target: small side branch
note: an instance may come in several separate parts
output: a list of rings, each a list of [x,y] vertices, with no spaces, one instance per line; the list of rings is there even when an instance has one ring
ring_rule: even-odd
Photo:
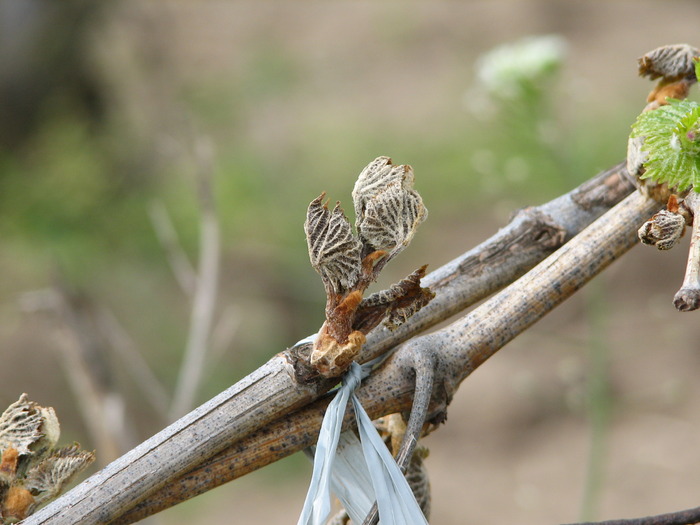
[[[175,419],[191,409],[202,374],[213,322],[219,276],[220,240],[220,229],[214,206],[214,197],[212,189],[211,162],[212,154],[205,144],[197,144],[199,168],[199,196],[201,212],[200,237],[200,258],[193,300],[187,344],[170,412],[171,417]]]
[[[157,237],[164,249],[174,276],[183,292],[189,297],[194,296],[197,279],[196,273],[190,261],[181,246],[175,229],[165,206],[162,201],[156,201],[151,204],[149,211],[150,219]]]
[[[146,401],[151,405],[155,412],[165,420],[168,408],[169,398],[167,391],[139,350],[134,342],[115,316],[108,308],[100,305],[96,313],[98,326],[109,342],[116,354],[122,361],[127,369],[130,376],[142,392]]]
[[[697,310],[700,306],[700,194],[691,190],[684,200],[685,205],[693,217],[692,232],[685,276],[681,289],[676,294],[674,298],[674,305],[678,310],[683,312]]]

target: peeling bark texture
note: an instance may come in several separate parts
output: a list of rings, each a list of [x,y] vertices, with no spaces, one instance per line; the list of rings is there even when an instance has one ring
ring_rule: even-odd
[[[24,525],[115,523],[130,523],[122,516],[137,505],[147,508],[147,499],[157,500],[177,491],[175,487],[189,478],[203,479],[195,470],[210,457],[215,464],[226,454],[237,457],[245,442],[250,449],[253,435],[264,442],[274,427],[284,434],[283,439],[250,453],[250,464],[260,464],[308,445],[318,431],[322,401],[310,404],[332,386],[330,382],[312,378],[299,382],[306,372],[299,369],[299,361],[288,351],[276,356],[250,375],[124,455],[28,519]],[[437,374],[434,412],[427,417],[438,415],[461,381],[500,347],[584,284],[588,267],[599,270],[634,243],[638,226],[659,207],[636,192],[629,200],[642,209],[642,219],[632,225],[628,214],[623,222],[613,218],[597,221],[600,238],[582,237],[587,254],[572,259],[550,258],[537,271],[540,280],[510,287],[463,318],[436,333],[414,339],[403,347],[367,380],[358,393],[371,418],[409,409],[415,381],[406,371],[415,364],[414,349],[435,352]],[[489,240],[427,276],[422,286],[429,286],[436,295],[428,305],[393,332],[381,326],[370,333],[358,359],[364,363],[512,282],[606,211],[609,202],[621,200],[633,190],[632,184],[625,184],[622,164],[575,190],[537,208],[529,208],[516,215],[513,221]],[[214,480],[215,486],[236,477],[235,467],[228,466],[228,476]],[[548,282],[548,276],[565,269],[568,273],[560,281]],[[614,249],[610,247],[610,240],[623,236],[625,241]],[[314,423],[301,424],[294,419],[302,414]],[[181,497],[192,497],[197,491],[190,488]],[[142,519],[147,513],[131,515],[130,520]]]
[[[629,176],[625,171],[626,162],[623,162],[611,168],[590,179],[571,192],[571,200],[579,206],[582,210],[591,211],[602,208],[609,208],[615,205],[620,199],[620,195],[627,195],[634,185]]]

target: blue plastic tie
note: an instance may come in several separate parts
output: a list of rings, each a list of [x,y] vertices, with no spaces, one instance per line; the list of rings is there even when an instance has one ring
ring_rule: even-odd
[[[341,386],[326,410],[315,449],[313,471],[305,502],[297,525],[323,525],[331,510],[331,488],[341,500],[354,523],[362,523],[376,497],[381,525],[419,525],[428,523],[421,510],[405,478],[372,422],[354,393],[363,378],[368,375],[372,364],[361,365],[353,363],[343,378]],[[342,434],[342,444],[340,448],[342,420],[349,400],[352,401],[360,437],[360,443],[350,430]],[[307,338],[297,344],[312,342],[316,335]],[[364,461],[355,461],[357,456],[364,456]]]

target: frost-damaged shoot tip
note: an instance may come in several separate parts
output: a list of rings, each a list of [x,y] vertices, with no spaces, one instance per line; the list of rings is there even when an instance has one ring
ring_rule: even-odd
[[[0,417],[0,523],[4,525],[18,522],[34,512],[38,506],[56,498],[75,475],[87,468],[95,459],[94,453],[80,450],[78,443],[55,450],[60,434],[60,425],[52,407],[45,408],[29,400],[27,394],[22,394],[18,401],[9,406]]]
[[[668,250],[675,246],[684,235],[686,226],[692,224],[692,215],[685,205],[684,201],[679,202],[677,197],[674,193],[669,198],[666,208],[657,213],[638,230],[638,236],[642,243],[649,245],[656,246],[660,250]]]
[[[355,233],[338,202],[331,211],[324,202],[325,192],[309,204],[304,227],[312,266],[321,276],[327,296],[324,323],[315,341],[310,359],[311,365],[324,377],[335,377],[341,375],[356,357],[365,341],[365,335],[385,319],[388,327],[392,330],[428,303],[434,295],[429,289],[420,287],[420,280],[425,274],[424,266],[389,289],[363,300],[363,295],[368,286],[375,281],[383,267],[409,244],[421,222],[428,216],[420,196],[413,188],[414,178],[412,168],[406,165],[394,165],[389,157],[379,157],[361,171],[352,193],[356,218]]]

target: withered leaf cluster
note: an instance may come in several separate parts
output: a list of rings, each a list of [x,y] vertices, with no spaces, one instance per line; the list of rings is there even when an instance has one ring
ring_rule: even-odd
[[[316,339],[311,357],[311,364],[325,377],[334,377],[343,373],[358,354],[368,332],[384,320],[387,327],[395,328],[428,303],[434,296],[429,289],[420,287],[420,279],[425,275],[425,267],[420,268],[403,280],[388,289],[363,299],[363,294],[385,265],[409,244],[421,222],[427,217],[427,211],[419,194],[413,189],[414,179],[412,168],[406,165],[394,165],[389,157],[379,157],[361,171],[352,193],[356,218],[354,231],[338,202],[332,210],[324,203],[325,192],[311,202],[304,227],[312,266],[321,276],[326,292],[326,319]]]
[[[668,82],[678,80],[682,78],[694,78],[694,58],[700,56],[700,50],[687,44],[678,44],[674,45],[667,45],[656,48],[648,52],[638,59],[638,71],[641,76],[647,76],[650,80],[655,80],[660,78],[664,79]]]
[[[695,60],[700,54],[700,50],[687,44],[679,44],[662,46],[650,51],[638,59],[638,71],[641,76],[645,76],[652,80],[658,80],[657,84],[648,96],[646,111],[655,109],[668,103],[666,98],[679,99],[685,99],[688,95],[691,86],[697,82],[695,71]]]
[[[60,428],[58,420],[53,409],[42,407],[28,399],[27,394],[22,394],[18,401],[9,406],[0,417],[0,521],[3,525],[18,522],[34,512],[38,506],[57,497],[70,480],[94,461],[94,454],[80,449],[77,444],[55,449],[60,433]]]
[[[680,240],[684,236],[686,225],[692,225],[693,219],[692,213],[683,201],[679,201],[676,195],[671,195],[668,201],[666,208],[659,211],[640,227],[638,231],[638,238],[645,244],[655,246],[660,250],[668,250],[674,247]]]
[[[414,179],[412,168],[406,165],[392,165],[389,157],[379,157],[363,170],[357,180],[352,193],[356,217],[356,229],[366,251],[381,250],[389,252],[388,258],[393,257],[409,244],[418,226],[427,216],[427,211],[419,194],[413,189]]]
[[[358,281],[360,274],[360,256],[362,245],[353,233],[350,225],[338,202],[331,212],[324,203],[325,192],[311,202],[308,210],[305,228],[309,249],[309,254],[312,266],[321,276],[324,284],[330,291],[337,294],[352,288]]]

